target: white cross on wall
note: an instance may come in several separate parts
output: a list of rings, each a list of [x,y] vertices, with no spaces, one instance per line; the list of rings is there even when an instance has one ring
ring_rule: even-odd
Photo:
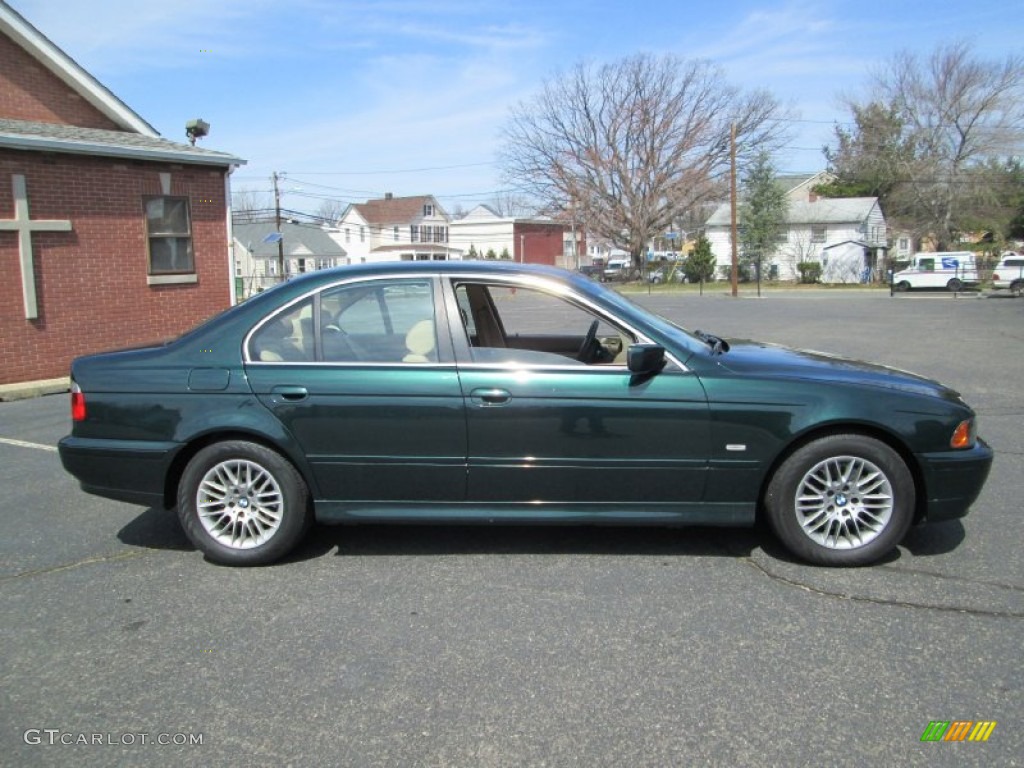
[[[0,231],[13,231],[18,232],[20,265],[26,319],[36,319],[38,315],[31,234],[35,231],[72,231],[72,226],[70,220],[31,220],[29,214],[28,198],[26,189],[25,176],[16,174],[12,175],[15,210],[14,219],[0,219]]]

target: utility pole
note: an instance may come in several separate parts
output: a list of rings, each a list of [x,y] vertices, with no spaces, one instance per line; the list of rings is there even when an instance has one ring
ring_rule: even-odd
[[[738,294],[738,250],[737,203],[736,168],[736,133],[735,122],[730,126],[730,159],[731,163],[730,182],[731,234],[731,295],[735,298]]]
[[[279,179],[279,174],[275,171],[272,175],[272,179],[274,191],[275,207],[275,222],[277,235],[278,255],[278,266],[280,282],[285,282],[285,266],[283,248],[283,238],[281,235],[281,218],[280,195],[278,183]]]

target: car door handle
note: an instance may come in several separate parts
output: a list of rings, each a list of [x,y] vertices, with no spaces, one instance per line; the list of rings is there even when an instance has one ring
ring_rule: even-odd
[[[272,388],[271,393],[279,397],[284,400],[292,402],[304,400],[308,397],[308,391],[305,387],[292,385],[280,385]]]
[[[475,403],[485,406],[503,405],[507,403],[511,400],[511,395],[507,390],[496,388],[480,388],[470,391],[470,397]]]

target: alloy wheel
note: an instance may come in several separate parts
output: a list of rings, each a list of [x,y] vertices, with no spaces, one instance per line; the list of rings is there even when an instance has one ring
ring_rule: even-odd
[[[805,534],[819,545],[831,549],[854,549],[864,546],[879,536],[886,528],[892,516],[894,501],[892,485],[886,475],[877,465],[863,458],[852,456],[837,456],[823,460],[812,467],[798,483],[795,498],[795,509],[798,522]]]

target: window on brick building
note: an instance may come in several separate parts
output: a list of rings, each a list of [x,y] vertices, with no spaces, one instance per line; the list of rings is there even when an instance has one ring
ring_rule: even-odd
[[[191,274],[195,272],[189,204],[188,198],[164,196],[145,198],[149,268],[149,275]]]

